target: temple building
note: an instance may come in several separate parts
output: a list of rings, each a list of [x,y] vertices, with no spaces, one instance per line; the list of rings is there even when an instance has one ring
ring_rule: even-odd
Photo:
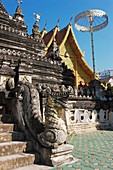
[[[94,131],[98,129],[113,129],[113,92],[110,86],[106,89],[101,85],[101,81],[94,79],[94,73],[85,61],[84,56],[77,42],[72,28],[72,24],[70,23],[64,28],[60,30],[57,23],[53,29],[47,32],[45,27],[41,32],[39,28],[39,22],[40,16],[35,13],[35,21],[33,26],[31,35],[28,34],[28,28],[25,22],[23,13],[20,4],[21,0],[18,0],[18,4],[13,16],[10,16],[0,0],[0,144],[0,169],[4,170],[15,169],[19,167],[29,167],[27,169],[32,169],[34,163],[57,167],[66,164],[71,164],[79,160],[73,157],[73,151],[74,147],[70,144],[68,144],[68,134],[74,134],[91,130]],[[88,86],[78,86],[82,83],[88,83]]]
[[[70,22],[66,27],[60,30],[58,26],[58,24],[51,30],[47,33],[45,26],[42,32],[41,31],[41,36],[43,39],[46,46],[45,51],[46,49],[46,55],[48,58],[54,43],[59,48],[60,56],[65,64],[66,64],[69,69],[72,70],[72,71],[74,75],[74,83],[75,87],[78,87],[79,83],[82,82],[87,83],[94,78],[94,74],[92,69],[91,69],[87,63],[84,58],[84,55],[79,46],[76,39],[73,30],[72,25]]]

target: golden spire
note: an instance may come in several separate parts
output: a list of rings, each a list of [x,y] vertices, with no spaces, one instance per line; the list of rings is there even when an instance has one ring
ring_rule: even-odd
[[[23,15],[20,5],[22,2],[22,0],[16,0],[18,4],[18,6],[17,6],[15,14],[18,15],[22,16],[23,18]]]

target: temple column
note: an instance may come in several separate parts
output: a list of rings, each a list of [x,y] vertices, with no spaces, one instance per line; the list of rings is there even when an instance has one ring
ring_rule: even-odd
[[[75,82],[75,87],[78,88],[78,75],[77,62],[77,56],[76,56],[75,69],[74,73],[75,77],[75,81],[74,84]]]

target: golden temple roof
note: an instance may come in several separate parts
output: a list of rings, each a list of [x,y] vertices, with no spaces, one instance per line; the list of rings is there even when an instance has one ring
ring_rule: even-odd
[[[47,33],[43,34],[43,39],[45,43],[46,47],[46,50],[48,50],[48,49],[51,45],[55,37],[57,45],[58,45],[60,49],[62,45],[65,44],[66,41],[68,41],[71,47],[71,49],[74,53],[77,58],[78,61],[80,65],[85,72],[92,77],[93,77],[94,74],[92,69],[91,69],[87,63],[84,58],[84,55],[80,48],[78,44],[72,28],[72,24],[70,22],[66,27],[60,30],[59,29],[58,25],[54,26],[56,27],[54,28]]]

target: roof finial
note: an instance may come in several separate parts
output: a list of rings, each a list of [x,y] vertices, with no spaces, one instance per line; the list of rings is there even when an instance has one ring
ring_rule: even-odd
[[[34,13],[34,18],[36,22],[39,22],[40,20],[40,13],[36,13],[38,14]]]
[[[47,23],[47,19],[46,22],[44,26],[44,29],[46,29]]]
[[[22,2],[22,0],[16,0],[19,6]]]
[[[58,26],[58,24],[60,21],[60,16],[57,21],[56,26]]]
[[[38,40],[40,39],[40,32],[39,28],[38,23],[40,19],[40,13],[35,14],[37,13],[33,13],[34,15],[35,22],[33,26],[32,33],[33,33],[33,37]]]

